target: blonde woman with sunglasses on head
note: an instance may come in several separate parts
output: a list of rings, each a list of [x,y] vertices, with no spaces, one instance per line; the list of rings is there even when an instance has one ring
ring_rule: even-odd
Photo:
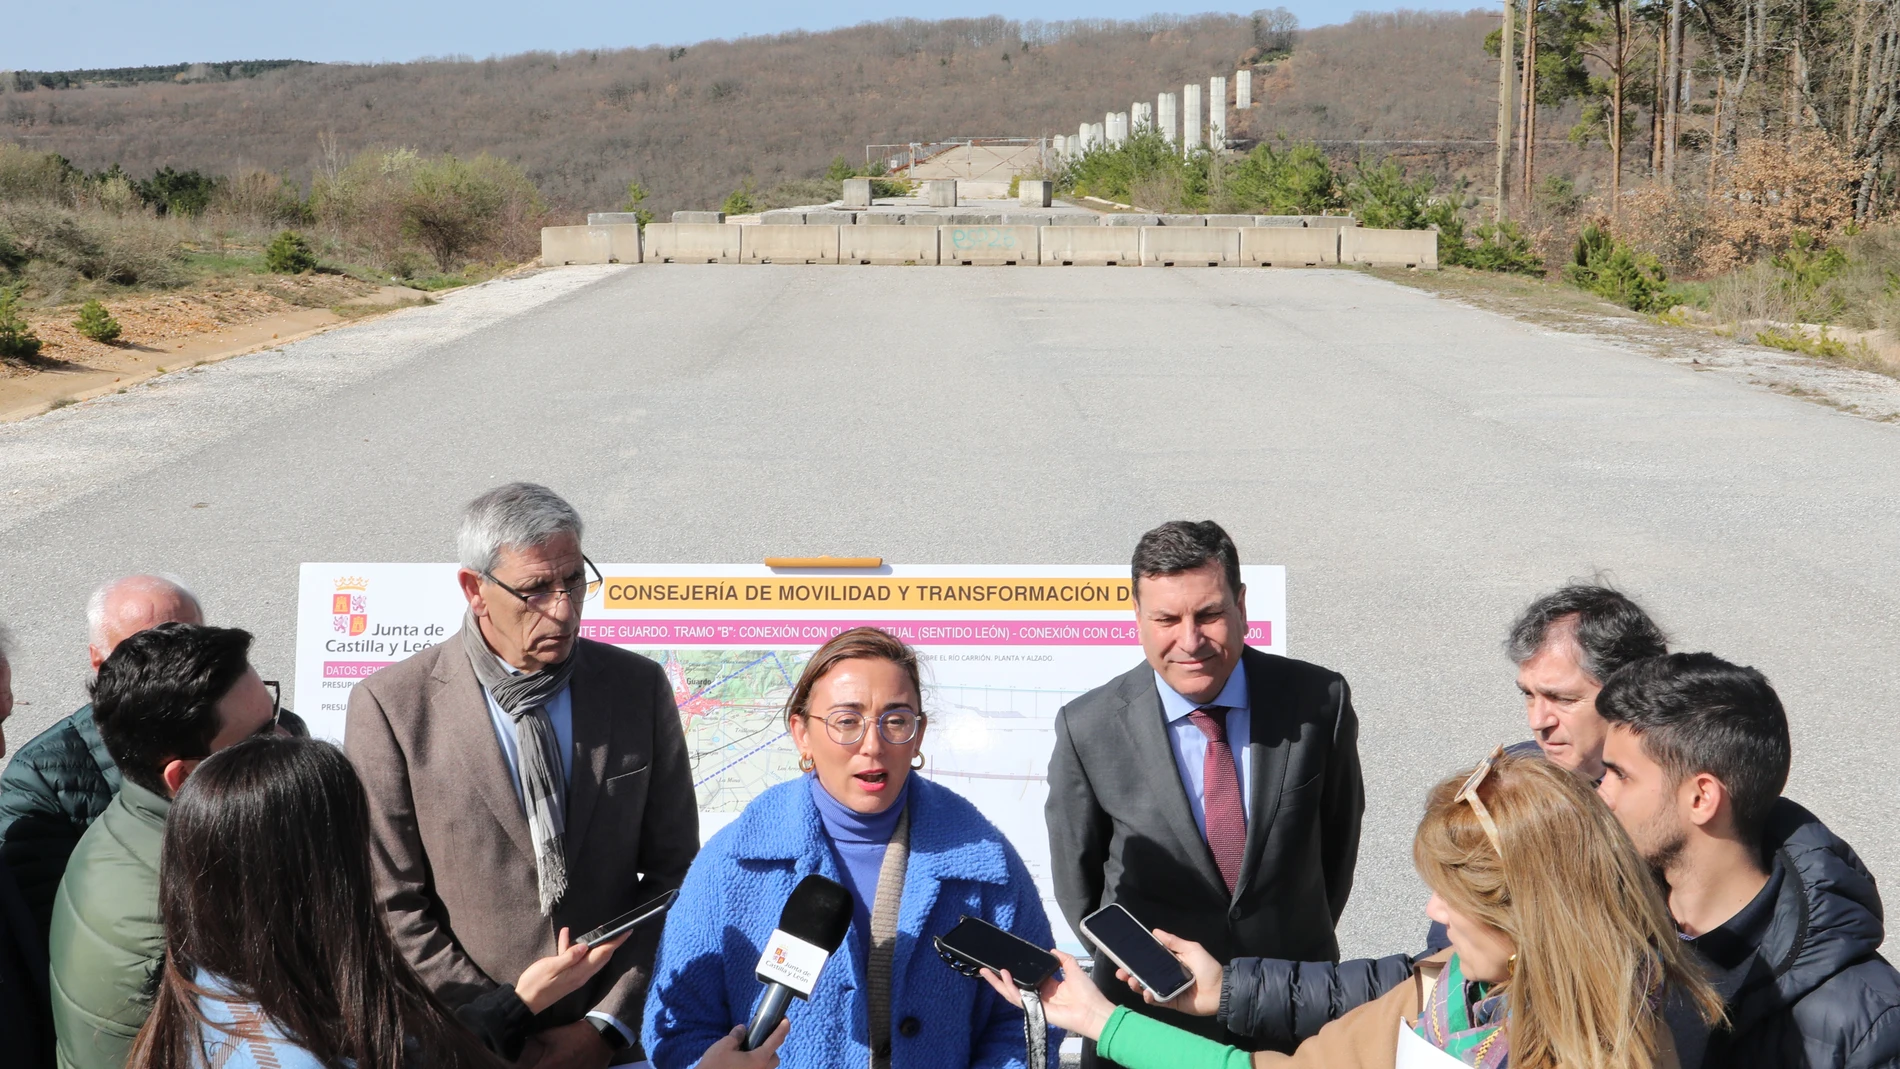
[[[1451,948],[1418,962],[1412,978],[1320,1029],[1291,1054],[1241,1052],[1111,1005],[1065,954],[1063,980],[1046,982],[1041,994],[1050,1023],[1096,1040],[1100,1056],[1130,1069],[1244,1069],[1275,1066],[1392,1068],[1401,1044],[1432,1046],[1456,1064],[1496,1069],[1675,1069],[1681,1064],[1662,1010],[1670,1002],[1706,1023],[1720,1017],[1721,1001],[1683,949],[1653,877],[1608,809],[1580,778],[1544,760],[1494,754],[1475,770],[1439,783],[1431,792],[1413,844],[1415,865],[1433,894],[1426,912],[1449,927]],[[1197,945],[1157,933],[1195,976],[1194,985],[1166,1005],[1187,1013],[1213,1014],[1222,1001],[1222,967]],[[1016,988],[1003,978],[985,975],[999,994],[1012,999]]]

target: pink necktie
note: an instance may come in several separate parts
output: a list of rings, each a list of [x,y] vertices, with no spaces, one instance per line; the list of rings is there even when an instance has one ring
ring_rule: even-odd
[[[1226,736],[1223,709],[1216,706],[1193,710],[1189,718],[1207,739],[1203,768],[1203,806],[1206,838],[1218,868],[1231,895],[1237,885],[1246,843],[1246,816],[1238,780],[1236,764]]]

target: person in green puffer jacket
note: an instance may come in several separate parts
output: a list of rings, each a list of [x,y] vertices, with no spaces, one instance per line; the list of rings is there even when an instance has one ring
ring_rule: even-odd
[[[54,896],[69,859],[83,834],[106,810],[121,787],[121,776],[96,726],[90,702],[20,746],[0,777],[0,861],[10,869],[44,940],[48,936]],[[120,642],[131,635],[165,622],[203,624],[202,608],[195,595],[175,579],[154,575],[130,575],[106,583],[92,593],[86,608],[90,668],[95,673]]]
[[[167,623],[125,638],[102,664],[90,688],[97,729],[123,779],[119,793],[74,849],[53,901],[50,934],[50,984],[59,1069],[122,1069],[149,1008],[153,975],[162,953],[164,936],[158,913],[159,854],[171,797],[204,757],[252,736],[277,732],[278,704],[247,660],[252,636],[244,630]]]
[[[10,869],[43,943],[48,937],[55,893],[70,857],[83,834],[106,810],[121,787],[121,776],[99,733],[90,702],[35,736],[15,753],[0,776],[0,863]],[[87,609],[90,664],[94,672],[123,638],[164,622],[203,623],[197,597],[175,580],[155,575],[131,575],[102,585],[90,598]],[[279,722],[293,735],[307,735],[303,722],[286,709]]]

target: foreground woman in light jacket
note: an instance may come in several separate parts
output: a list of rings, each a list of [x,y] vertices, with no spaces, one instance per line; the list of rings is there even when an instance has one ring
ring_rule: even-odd
[[[778,1053],[786,1069],[987,1069],[1024,1064],[1023,1014],[979,981],[959,974],[939,958],[932,942],[969,914],[1044,946],[1051,933],[1038,893],[1020,857],[996,828],[955,792],[912,772],[924,764],[925,729],[916,656],[903,642],[872,628],[856,628],[833,638],[808,662],[787,705],[787,730],[807,774],[760,793],[733,823],[714,836],[695,859],[665,925],[647,1001],[643,1046],[656,1069],[686,1069],[714,1042],[748,1020],[762,992],[754,967],[796,883],[813,872],[844,884],[855,906],[845,943],[824,967],[809,1001],[791,1003],[789,1036]]]
[[[1131,1069],[1262,1069],[1273,1066],[1393,1069],[1401,1041],[1426,1045],[1465,1065],[1495,1069],[1674,1069],[1679,1063],[1662,1007],[1672,999],[1711,1021],[1720,1016],[1721,1002],[1681,943],[1653,878],[1613,816],[1586,783],[1545,760],[1494,755],[1470,775],[1450,778],[1433,789],[1415,839],[1414,864],[1433,893],[1427,913],[1448,926],[1452,947],[1423,961],[1412,979],[1327,1025],[1290,1055],[1267,1052],[1248,1054],[1113,1006],[1064,954],[1064,979],[1048,981],[1041,990],[1051,1023],[1096,1040],[1099,1056]],[[1168,1005],[1207,1015],[1219,1001],[1221,969],[1199,946],[1165,937],[1195,976],[1195,986]],[[1014,985],[988,976],[998,993],[1015,999]]]

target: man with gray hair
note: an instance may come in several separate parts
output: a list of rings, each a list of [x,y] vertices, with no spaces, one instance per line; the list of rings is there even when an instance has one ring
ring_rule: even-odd
[[[44,939],[49,931],[54,897],[68,861],[84,832],[108,807],[121,786],[121,776],[102,739],[89,702],[24,744],[0,776],[0,860],[11,870]],[[179,580],[164,576],[140,574],[122,577],[99,586],[88,599],[86,611],[90,668],[94,673],[124,638],[166,622],[203,624],[200,602]]]
[[[1611,675],[1629,663],[1667,653],[1667,636],[1642,608],[1624,594],[1601,583],[1571,583],[1534,600],[1512,623],[1505,650],[1517,669],[1517,687],[1524,696],[1533,741],[1511,747],[1513,752],[1536,753],[1594,782],[1603,777],[1602,753],[1610,726],[1596,711],[1595,698]]]
[[[582,604],[600,588],[601,576],[582,552],[582,522],[574,508],[545,486],[514,482],[483,494],[467,506],[458,538],[459,584],[469,607],[461,630],[445,642],[373,674],[351,691],[345,745],[369,792],[377,889],[398,947],[440,998],[453,1007],[515,980],[531,963],[556,952],[562,930],[586,931],[680,886],[699,846],[697,811],[682,727],[671,683],[657,664],[631,652],[579,637]],[[521,1062],[542,1069],[586,1069],[641,1060],[637,1039],[660,926],[641,927],[589,984],[542,1013]]]

